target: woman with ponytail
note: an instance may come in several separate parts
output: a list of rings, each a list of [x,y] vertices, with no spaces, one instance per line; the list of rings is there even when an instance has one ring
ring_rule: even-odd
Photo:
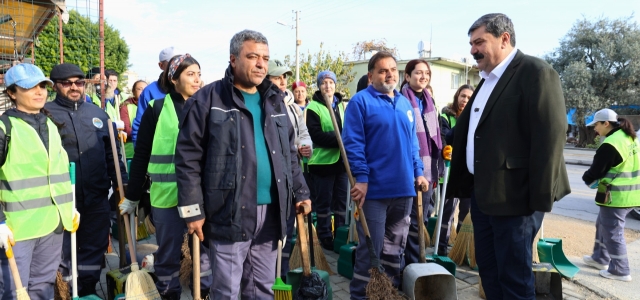
[[[601,208],[596,223],[596,236],[593,253],[583,257],[585,264],[600,270],[599,274],[605,278],[623,281],[632,281],[624,236],[625,218],[634,207],[640,206],[640,145],[632,124],[628,119],[618,117],[612,109],[602,109],[595,114],[594,120],[586,126],[593,126],[598,135],[606,138],[596,152],[592,165],[584,174],[582,178],[585,183],[593,189],[597,189],[596,198],[596,204]]]
[[[187,227],[177,207],[178,197],[174,160],[178,131],[178,122],[187,100],[201,88],[201,72],[199,63],[188,54],[173,56],[157,83],[166,95],[163,99],[152,100],[142,115],[130,172],[131,178],[124,200],[119,207],[122,214],[134,212],[142,196],[146,192],[145,176],[148,172],[152,182],[150,189],[151,217],[155,226],[158,249],[155,254],[154,269],[158,279],[156,286],[163,299],[180,299],[181,291],[178,275],[180,268],[181,248]],[[201,252],[201,298],[207,298],[212,281],[211,269],[209,263],[207,245],[201,244],[205,248]]]
[[[69,160],[56,127],[63,124],[56,124],[48,117],[48,113],[44,108],[47,97],[47,86],[53,85],[35,65],[25,63],[17,65],[8,70],[5,77],[7,87],[6,92],[15,107],[5,112],[0,118],[0,177],[2,183],[0,187],[0,248],[5,248],[0,254],[0,299],[17,299],[13,276],[19,275],[10,272],[8,258],[15,257],[20,278],[31,299],[53,299],[56,272],[61,261],[61,251],[63,243],[63,230],[74,231],[78,228],[80,215],[72,205],[72,192],[69,174]]]

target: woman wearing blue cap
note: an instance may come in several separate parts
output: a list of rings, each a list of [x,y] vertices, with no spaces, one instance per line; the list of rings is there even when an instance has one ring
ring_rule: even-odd
[[[72,192],[69,174],[69,161],[56,126],[64,126],[51,120],[47,111],[43,108],[47,98],[46,86],[52,84],[35,65],[25,63],[17,65],[8,70],[5,76],[7,94],[15,107],[5,112],[0,118],[0,193],[0,246],[6,250],[0,254],[0,299],[16,299],[16,291],[13,276],[9,269],[8,258],[15,257],[21,281],[25,285],[31,299],[52,299],[54,295],[54,286],[57,268],[60,262],[63,237],[62,230],[74,231],[78,228],[80,215],[72,205]]]
[[[593,126],[598,135],[606,138],[596,152],[592,165],[584,174],[582,178],[586,184],[597,191],[595,200],[600,209],[596,223],[596,236],[593,254],[583,256],[584,263],[599,270],[600,276],[610,279],[625,281],[631,281],[629,263],[624,236],[625,218],[631,212],[632,208],[640,206],[640,145],[632,124],[629,120],[619,117],[612,109],[603,109],[595,113],[594,120],[586,126]]]

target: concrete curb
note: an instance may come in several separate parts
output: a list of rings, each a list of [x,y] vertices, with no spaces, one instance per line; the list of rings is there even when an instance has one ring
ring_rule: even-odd
[[[581,282],[579,279],[566,279],[569,281],[596,294],[604,299],[619,300],[623,300],[603,290],[599,289],[594,289],[593,285],[586,283]]]
[[[586,166],[591,166],[592,162],[592,161],[581,160],[575,159],[565,159],[565,164],[577,165]]]

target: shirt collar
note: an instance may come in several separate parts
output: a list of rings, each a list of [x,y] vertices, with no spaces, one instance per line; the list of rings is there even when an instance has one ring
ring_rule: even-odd
[[[509,64],[510,64],[518,50],[518,49],[514,47],[513,49],[503,61],[499,64],[488,74],[486,72],[482,71],[480,72],[480,76],[485,79],[489,78],[492,75],[496,77],[496,78],[500,78],[506,69]]]

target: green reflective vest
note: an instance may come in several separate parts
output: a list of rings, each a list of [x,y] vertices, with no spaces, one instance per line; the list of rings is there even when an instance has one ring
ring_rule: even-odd
[[[611,168],[605,176],[599,183],[599,190],[604,188],[604,185],[611,184],[611,203],[607,204],[595,204],[612,207],[631,207],[640,206],[640,145],[637,138],[634,140],[623,132],[623,130],[618,130],[606,138],[603,143],[611,144],[621,155],[623,162],[618,165]]]
[[[325,148],[314,145],[314,151],[308,163],[310,165],[328,165],[336,163],[340,157],[340,151],[338,147],[334,148]],[[306,109],[313,111],[320,117],[322,132],[334,132],[333,123],[328,108],[320,102],[314,100],[310,102]],[[344,115],[345,107],[344,102],[339,102],[338,105],[341,125],[344,125]]]
[[[162,109],[158,119],[155,131],[150,159],[148,167],[148,172],[152,182],[150,192],[151,205],[160,208],[169,208],[177,206],[177,199],[178,195],[175,170],[174,158],[177,139],[179,129],[178,127],[179,123],[173,102],[169,94],[167,94],[164,99]],[[150,101],[149,107],[156,105],[155,101]]]
[[[15,241],[22,241],[46,236],[55,230],[61,221],[65,229],[70,230],[73,226],[73,215],[74,211],[72,189],[69,174],[69,162],[67,154],[63,147],[58,130],[51,120],[47,120],[49,143],[49,148],[47,152],[38,134],[31,125],[18,118],[9,117],[12,127],[12,138],[8,146],[5,163],[0,169],[0,198],[6,218],[6,223],[13,232]],[[0,123],[0,127],[5,131],[4,123]]]
[[[113,121],[120,120],[120,116],[119,111],[115,106],[110,104],[107,101],[105,104],[105,111],[108,115],[111,120]],[[97,95],[98,94],[92,94],[91,96],[92,102],[98,106],[98,107],[102,107],[101,100]],[[118,97],[120,96],[115,96]]]
[[[449,123],[449,128],[453,129],[455,127],[457,120],[456,118],[452,116],[445,113],[442,113],[441,116],[442,117],[446,119]]]
[[[127,141],[124,146],[125,146],[125,152],[126,156],[128,159],[132,159],[134,155],[134,145],[132,141],[132,137],[128,137]],[[128,111],[130,123],[130,127],[131,126],[133,125],[133,121],[135,118],[137,110],[137,105],[131,103],[127,103],[126,106]]]

